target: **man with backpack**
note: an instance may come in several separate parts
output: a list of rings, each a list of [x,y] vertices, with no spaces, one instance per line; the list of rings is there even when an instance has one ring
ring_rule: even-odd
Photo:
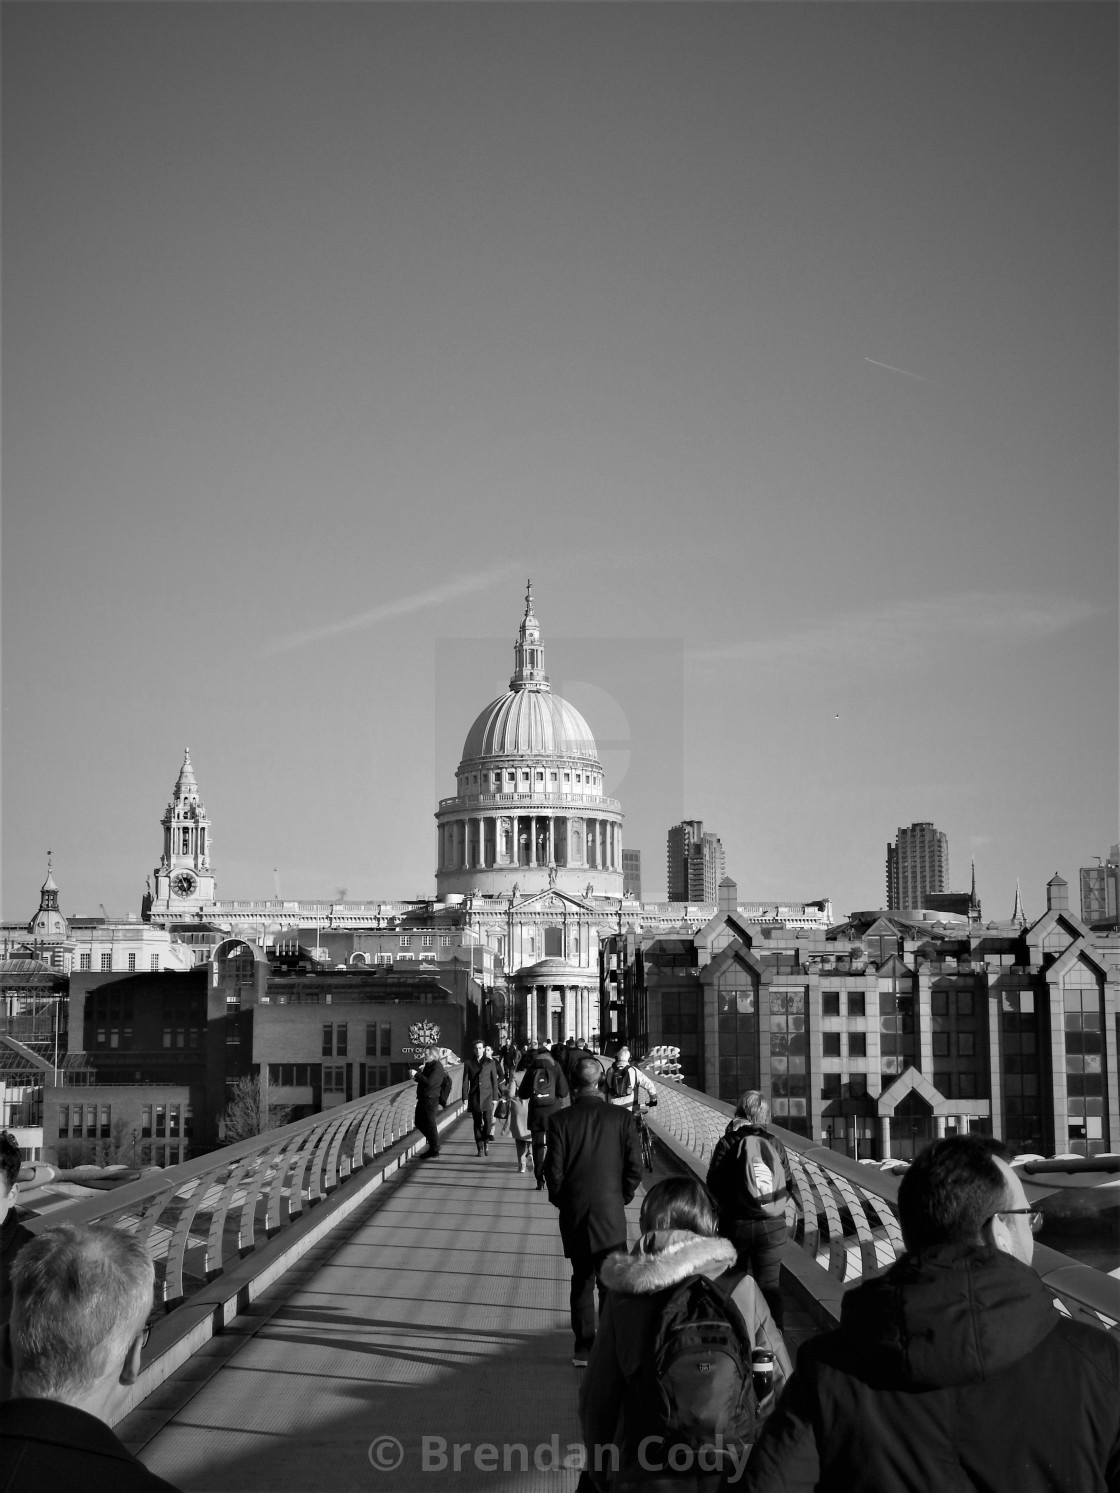
[[[645,1090],[649,1096],[648,1103],[657,1104],[657,1095],[655,1086],[642,1072],[631,1064],[630,1048],[623,1046],[619,1050],[605,1076],[605,1091],[609,1102],[620,1107],[635,1107],[640,1089]]]
[[[420,1159],[437,1159],[441,1153],[437,1120],[439,1111],[447,1106],[451,1092],[451,1079],[439,1058],[438,1049],[431,1048],[426,1051],[424,1066],[413,1072],[417,1088],[417,1099],[414,1123],[427,1140],[428,1149],[420,1155]]]
[[[597,1273],[607,1255],[626,1246],[625,1206],[635,1195],[643,1173],[637,1133],[629,1113],[610,1107],[598,1087],[599,1069],[596,1060],[584,1058],[574,1065],[575,1093],[571,1108],[552,1115],[548,1128],[548,1150],[544,1169],[550,1202],[557,1208],[564,1252],[573,1267],[570,1299],[572,1328],[575,1338],[574,1365],[584,1367],[595,1336],[595,1290]]]
[[[748,1271],[757,1281],[779,1330],[783,1325],[783,1309],[779,1282],[781,1255],[787,1238],[786,1205],[793,1182],[784,1145],[765,1128],[770,1118],[770,1105],[759,1090],[748,1090],[741,1096],[735,1115],[713,1152],[706,1183],[719,1207],[722,1231],[737,1247],[739,1269]]]
[[[527,1067],[518,1089],[518,1098],[529,1100],[528,1119],[531,1136],[534,1173],[538,1190],[545,1190],[544,1171],[549,1118],[559,1110],[570,1092],[568,1083],[558,1064],[551,1055],[545,1042],[540,1040],[537,1052]]]

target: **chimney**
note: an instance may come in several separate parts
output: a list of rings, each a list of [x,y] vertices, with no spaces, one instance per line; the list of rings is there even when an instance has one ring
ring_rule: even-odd
[[[729,877],[725,877],[719,882],[718,893],[718,907],[720,915],[733,914],[737,911],[737,884]]]
[[[1046,890],[1048,911],[1060,912],[1069,910],[1068,883],[1056,873],[1048,883]]]

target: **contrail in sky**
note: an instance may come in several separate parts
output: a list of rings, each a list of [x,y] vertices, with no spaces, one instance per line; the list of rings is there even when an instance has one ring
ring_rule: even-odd
[[[919,381],[934,383],[934,381],[917,374],[865,356],[864,361],[878,367],[901,374]]]
[[[515,572],[519,574],[524,570],[524,561],[516,561],[475,574],[460,577],[424,591],[388,601],[375,608],[329,623],[281,638],[263,650],[266,656],[280,654],[311,644],[388,621],[485,590]]]

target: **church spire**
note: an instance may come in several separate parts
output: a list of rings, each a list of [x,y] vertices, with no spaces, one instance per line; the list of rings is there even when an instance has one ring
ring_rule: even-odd
[[[525,610],[515,647],[515,669],[510,681],[511,691],[523,690],[550,691],[549,677],[545,674],[539,624],[534,613],[531,580],[527,580]]]
[[[1021,926],[1026,926],[1027,920],[1022,902],[1019,879],[1017,878],[1016,884],[1015,899],[1014,906],[1011,918],[1012,922],[1017,923]]]

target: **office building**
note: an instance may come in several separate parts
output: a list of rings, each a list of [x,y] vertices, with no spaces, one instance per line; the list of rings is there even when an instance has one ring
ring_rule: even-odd
[[[1103,929],[1120,927],[1120,843],[1111,847],[1107,860],[1102,862],[1098,856],[1098,866],[1080,868],[1081,920],[1090,927]]]
[[[702,821],[686,820],[670,828],[667,839],[668,896],[669,902],[717,903],[718,889],[725,872],[724,850],[718,835],[704,831]]]
[[[641,901],[641,854],[639,850],[622,849],[623,893],[624,897]]]

